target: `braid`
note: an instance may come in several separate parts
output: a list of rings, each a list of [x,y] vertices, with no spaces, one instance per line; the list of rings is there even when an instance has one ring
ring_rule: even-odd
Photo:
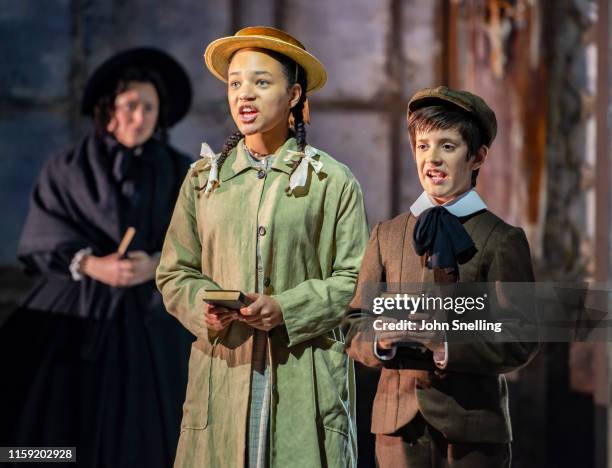
[[[293,118],[294,136],[299,150],[303,152],[307,144],[306,139],[306,128],[303,117],[304,101],[305,103],[306,97],[305,92],[303,92],[297,104],[290,110]],[[295,163],[290,174],[290,178],[298,167],[298,163]],[[290,189],[286,186],[285,192],[290,195]]]
[[[306,127],[303,119],[303,115],[304,103],[306,98],[305,93],[302,93],[298,102],[291,110],[292,115],[294,120],[294,129],[295,137],[299,150],[303,152],[307,144],[306,139]]]
[[[282,63],[289,87],[297,83],[301,86],[302,92],[296,105],[290,111],[293,118],[293,130],[297,145],[300,151],[304,151],[307,144],[306,137],[306,128],[304,120],[304,108],[307,97],[306,95],[307,85],[307,77],[303,68],[300,65],[285,57]]]
[[[243,136],[239,131],[236,131],[225,140],[222,152],[219,157],[218,162],[217,161],[219,171],[232,150],[238,143]],[[206,184],[201,187],[195,187],[198,192],[205,190]]]
[[[218,167],[219,171],[232,150],[235,148],[238,143],[243,137],[240,131],[236,131],[225,140],[222,152],[219,158],[218,163]]]

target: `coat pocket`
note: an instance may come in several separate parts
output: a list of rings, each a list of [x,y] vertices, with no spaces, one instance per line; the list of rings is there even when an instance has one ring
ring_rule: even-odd
[[[349,432],[349,384],[349,369],[350,363],[347,355],[344,351],[344,343],[325,336],[321,336],[313,354],[314,362],[314,380],[316,384],[318,414],[324,428],[341,434],[347,437]]]
[[[207,427],[208,423],[208,414],[210,383],[210,374],[213,346],[206,340],[199,339],[193,343],[189,363],[189,369],[187,389],[185,402],[183,406],[183,417],[181,425],[181,429],[203,429]]]

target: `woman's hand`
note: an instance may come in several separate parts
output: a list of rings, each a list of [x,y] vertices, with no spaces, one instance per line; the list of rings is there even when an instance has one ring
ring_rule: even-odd
[[[137,285],[151,280],[155,278],[156,269],[159,263],[159,254],[150,256],[144,251],[134,251],[128,253],[128,259],[132,264],[132,269],[133,277],[130,285]]]
[[[113,253],[106,256],[100,257],[89,255],[84,258],[81,263],[81,272],[86,275],[109,286],[116,287],[122,287],[129,286],[133,276],[133,271],[132,263],[128,260],[123,258],[117,253]]]
[[[253,302],[248,306],[240,309],[240,320],[255,328],[265,331],[268,331],[277,326],[283,323],[283,317],[280,305],[273,297],[261,294],[253,293],[247,293],[245,296]]]
[[[206,327],[214,331],[220,331],[227,327],[231,322],[237,319],[238,315],[237,311],[231,311],[228,309],[223,307],[219,307],[209,304],[205,304],[204,315]]]
[[[91,255],[86,256],[81,263],[81,272],[86,275],[109,286],[116,287],[128,287],[143,283],[154,278],[155,274],[155,270],[159,261],[159,256],[149,256],[146,252],[140,251],[130,252],[128,258],[123,258],[117,253],[113,253],[102,257],[98,257]]]

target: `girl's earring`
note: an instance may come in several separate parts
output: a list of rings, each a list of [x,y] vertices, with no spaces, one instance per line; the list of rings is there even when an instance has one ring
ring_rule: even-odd
[[[308,99],[305,99],[303,107],[302,116],[303,114],[303,122],[307,124],[310,124],[310,119],[309,104]]]

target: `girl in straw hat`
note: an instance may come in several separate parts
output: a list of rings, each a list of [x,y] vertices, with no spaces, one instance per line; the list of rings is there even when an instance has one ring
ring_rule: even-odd
[[[210,43],[205,53],[206,65],[215,76],[228,83],[227,92],[231,113],[239,131],[228,138],[221,153],[216,155],[203,143],[202,159],[194,164],[182,187],[162,253],[156,279],[169,311],[198,338],[191,349],[189,381],[175,465],[221,467],[266,466],[355,466],[356,458],[354,420],[351,401],[354,396],[352,368],[345,353],[340,321],[353,292],[361,258],[368,236],[361,189],[348,168],[306,142],[307,94],[321,88],[326,80],[325,68],[294,37],[273,28],[251,27]],[[204,304],[203,293],[213,289],[243,290],[250,305],[234,310]]]

